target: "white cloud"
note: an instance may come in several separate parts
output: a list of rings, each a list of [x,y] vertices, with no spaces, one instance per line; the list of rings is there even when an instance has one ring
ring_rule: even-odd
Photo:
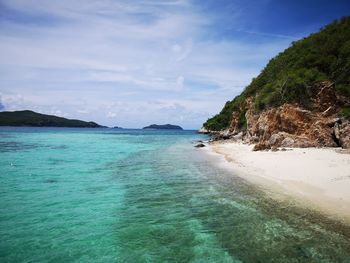
[[[240,92],[261,69],[268,59],[280,51],[288,45],[288,40],[281,38],[276,38],[267,43],[253,43],[233,38],[228,40],[206,38],[206,28],[211,22],[211,17],[198,12],[191,2],[183,0],[162,1],[152,0],[132,1],[92,0],[82,1],[54,0],[50,1],[38,0],[2,0],[3,5],[10,9],[29,16],[53,20],[52,24],[44,22],[36,23],[23,23],[9,20],[2,22],[0,38],[0,86],[4,108],[13,110],[28,108],[49,113],[52,107],[71,117],[89,118],[102,124],[111,125],[117,120],[119,125],[126,127],[140,127],[159,120],[182,125],[189,128],[197,128],[210,116],[220,110],[224,102]],[[162,102],[163,106],[152,103],[155,101]]]
[[[177,53],[181,52],[182,48],[179,44],[174,44],[171,48],[173,52]]]
[[[87,114],[91,113],[87,110],[80,109],[76,111],[79,113],[82,114]]]
[[[118,115],[116,113],[109,111],[106,116],[108,117],[106,118],[114,118]]]
[[[0,111],[6,110],[5,109],[5,107],[2,102],[2,98],[0,94]]]
[[[178,90],[182,90],[184,86],[184,84],[185,78],[182,76],[178,76],[176,81],[177,87],[178,85]]]
[[[193,42],[190,38],[189,40],[187,40],[184,46],[184,48],[180,48],[182,49],[178,51],[180,52],[181,51],[180,55],[177,57],[176,61],[179,62],[186,59],[190,54],[192,50]]]

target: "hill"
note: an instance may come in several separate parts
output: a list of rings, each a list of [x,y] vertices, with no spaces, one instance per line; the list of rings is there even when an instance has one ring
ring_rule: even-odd
[[[170,130],[168,129],[175,130],[183,130],[183,128],[177,125],[166,124],[162,125],[153,124],[148,126],[147,126],[142,129],[166,129]]]
[[[301,118],[310,118],[298,124],[290,120],[289,127],[301,124],[319,129],[321,133],[325,129],[311,124],[314,119],[322,120],[322,117],[333,118],[341,118],[336,122],[326,125],[346,126],[347,121],[350,117],[350,17],[345,17],[323,28],[320,32],[312,34],[304,39],[295,42],[287,49],[271,60],[262,71],[245,89],[241,94],[225,104],[221,112],[208,120],[203,125],[203,129],[213,132],[226,130],[226,133],[248,132],[249,136],[256,138],[252,141],[259,142],[265,141],[275,133],[283,132],[300,136],[308,130],[303,131],[297,130],[289,131],[285,127],[281,127],[283,121],[276,121],[276,127],[263,136],[264,131],[254,126],[258,125],[269,125],[267,119],[263,124],[262,116],[269,117],[281,118],[282,111],[288,115],[287,108],[308,112],[308,115],[294,110],[294,113]],[[312,143],[309,145],[330,145],[326,143]],[[319,116],[317,114],[327,110],[327,112]],[[332,136],[337,136],[333,131]],[[339,144],[339,139],[334,143]],[[314,140],[318,140],[316,134]],[[275,114],[270,112],[276,110]]]
[[[102,126],[94,122],[87,122],[79,120],[70,119],[66,119],[66,118],[43,114],[28,110],[22,111],[16,111],[10,112],[8,111],[0,112],[0,126],[22,126],[45,127],[70,127],[91,128],[98,128]]]

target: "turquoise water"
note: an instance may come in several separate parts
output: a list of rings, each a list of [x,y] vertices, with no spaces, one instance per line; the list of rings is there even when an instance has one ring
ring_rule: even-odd
[[[232,174],[215,165],[216,160],[203,154],[203,149],[194,149],[192,141],[206,138],[191,131],[153,131],[98,129],[27,128],[0,128],[0,262],[350,262],[350,227],[330,220],[315,212],[295,207],[292,203],[278,202],[270,199],[261,192]]]

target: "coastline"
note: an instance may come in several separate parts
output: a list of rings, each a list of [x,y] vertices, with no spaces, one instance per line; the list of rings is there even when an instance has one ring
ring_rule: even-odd
[[[208,144],[204,151],[209,154],[222,156],[220,165],[231,170],[238,176],[259,187],[273,198],[281,200],[292,199],[298,205],[316,210],[330,217],[350,225],[350,154],[336,148],[289,148],[285,151],[270,152],[262,151],[252,151],[254,146],[241,143],[224,141],[226,142],[217,141]]]

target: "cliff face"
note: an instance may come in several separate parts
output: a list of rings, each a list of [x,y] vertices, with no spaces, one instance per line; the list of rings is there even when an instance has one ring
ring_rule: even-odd
[[[271,108],[255,114],[253,100],[252,96],[246,99],[239,110],[232,113],[230,126],[225,130],[218,132],[214,132],[217,138],[238,138],[247,143],[252,143],[256,144],[254,150],[261,150],[282,147],[337,147],[350,148],[350,122],[344,118],[339,117],[343,98],[337,95],[334,83],[326,81],[313,86],[312,110],[306,109],[295,103],[286,103],[278,107]],[[245,112],[246,125],[241,126],[240,116],[242,112]]]
[[[271,60],[259,75],[245,89],[241,94],[231,101],[227,102],[221,112],[203,124],[202,131],[210,132],[214,138],[221,139],[233,138],[256,144],[255,149],[260,150],[281,147],[337,147],[350,148],[350,18],[346,17],[329,25],[317,33],[313,34],[306,38],[296,42],[289,48]]]

